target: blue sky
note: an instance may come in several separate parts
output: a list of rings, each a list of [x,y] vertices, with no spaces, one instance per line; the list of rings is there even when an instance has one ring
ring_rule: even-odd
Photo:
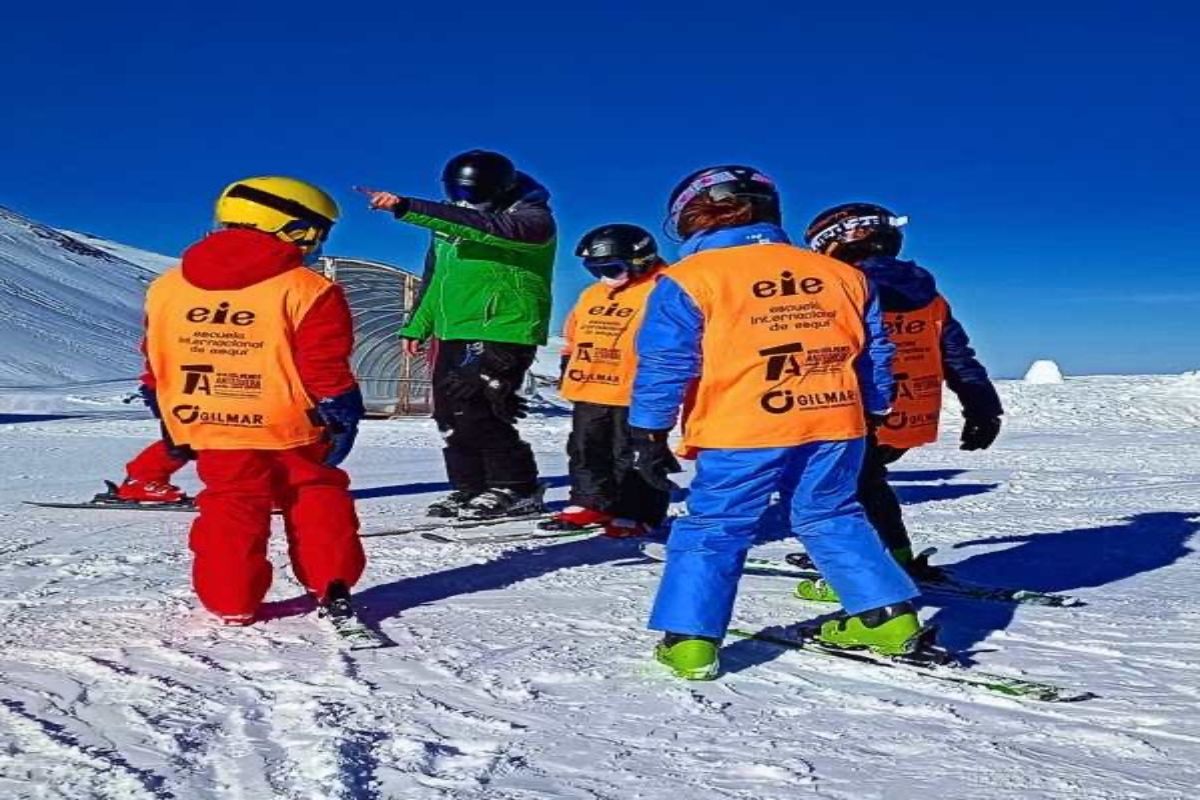
[[[1054,4],[995,3],[980,12],[958,3],[610,2],[592,4],[530,1],[521,3],[169,4],[13,4],[1,28],[0,202],[37,219],[174,254],[208,229],[213,196],[228,181],[251,174],[288,173],[321,183],[342,200],[344,216],[329,250],[418,267],[426,241],[420,232],[366,211],[350,187],[363,183],[417,196],[437,196],[440,165],[452,154],[475,146],[503,150],[551,188],[562,231],[556,295],[556,320],[586,280],[571,254],[579,234],[597,223],[631,220],[658,231],[666,195],[680,177],[698,166],[729,161],[750,162],[773,176],[784,190],[785,224],[796,233],[824,206],[857,198],[881,202],[911,217],[906,253],[932,268],[995,374],[1018,375],[1033,358],[1054,357],[1071,373],[1200,370],[1200,264],[1194,183],[1200,178],[1200,50],[1187,37],[1200,20],[1193,3],[1089,3],[1084,11],[1055,10]]]

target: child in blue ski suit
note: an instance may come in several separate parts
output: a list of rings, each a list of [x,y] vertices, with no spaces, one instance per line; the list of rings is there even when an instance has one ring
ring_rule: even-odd
[[[640,356],[630,413],[635,466],[648,481],[664,483],[672,461],[666,439],[690,390],[692,394],[684,423],[684,446],[699,453],[686,516],[675,523],[649,627],[666,633],[655,654],[681,678],[710,679],[720,671],[717,650],[730,621],[740,573],[758,520],[775,492],[791,497],[791,524],[824,574],[840,593],[848,616],[825,623],[818,635],[827,644],[896,653],[908,650],[921,629],[910,601],[919,594],[911,580],[886,553],[855,495],[869,417],[882,418],[890,409],[892,348],[883,329],[878,304],[864,276],[849,266],[791,245],[781,227],[778,196],[772,181],[751,167],[729,166],[703,169],[684,180],[670,198],[671,225],[684,240],[681,260],[654,288],[636,345]]]

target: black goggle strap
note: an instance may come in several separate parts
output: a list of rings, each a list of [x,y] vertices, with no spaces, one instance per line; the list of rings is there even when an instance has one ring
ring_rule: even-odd
[[[845,243],[852,232],[868,229],[900,228],[908,222],[908,216],[888,216],[876,214],[872,214],[842,219],[822,229],[813,236],[809,244],[811,250],[821,253],[826,252],[831,245],[838,243]]]
[[[335,221],[294,200],[287,199],[244,184],[237,184],[226,193],[229,198],[246,200],[295,218],[294,222],[288,223],[278,232],[290,237],[302,230],[311,229],[316,231],[315,241],[325,241]],[[299,236],[292,241],[301,241],[307,237]]]

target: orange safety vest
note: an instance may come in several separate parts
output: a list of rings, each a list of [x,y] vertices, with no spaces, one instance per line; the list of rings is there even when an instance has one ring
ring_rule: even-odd
[[[670,275],[694,301],[704,317],[701,373],[684,428],[683,444],[687,448],[760,448],[793,446],[816,441],[841,441],[864,437],[866,431],[859,382],[853,365],[865,345],[864,310],[868,295],[867,279],[861,272],[836,260],[787,244],[758,244],[699,252],[673,266]]]
[[[569,358],[563,378],[561,396],[571,401],[617,406],[629,406],[637,362],[635,341],[649,297],[661,268],[644,276],[637,281],[615,290],[598,282],[583,292],[564,325],[564,336],[567,342],[562,354]]]
[[[204,291],[188,282],[178,266],[151,283],[146,300],[147,331],[146,346],[163,420],[174,442],[202,450],[285,450],[320,441],[324,432],[316,423],[313,400],[305,391],[293,358],[292,339],[295,330],[319,298],[334,284],[311,270],[297,268],[244,289]]]
[[[885,312],[884,317],[885,328],[896,349],[893,366],[897,390],[892,413],[877,433],[878,443],[897,448],[909,449],[936,441],[942,403],[942,387],[944,376],[941,346],[942,331],[949,314],[948,304],[939,296],[923,308],[904,312]]]

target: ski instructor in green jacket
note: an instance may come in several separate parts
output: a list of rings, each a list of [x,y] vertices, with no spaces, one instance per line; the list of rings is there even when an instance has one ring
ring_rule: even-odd
[[[431,230],[433,239],[426,260],[422,291],[410,320],[399,333],[412,353],[431,338],[436,339],[433,375],[434,417],[445,440],[444,457],[452,492],[429,507],[429,515],[475,519],[522,515],[542,510],[536,464],[530,446],[520,438],[514,423],[524,415],[524,403],[518,395],[539,346],[546,343],[551,307],[551,282],[557,234],[546,189],[499,153],[473,149],[450,160],[442,173],[447,202],[418,199],[367,189],[372,209],[391,211],[398,220]]]

